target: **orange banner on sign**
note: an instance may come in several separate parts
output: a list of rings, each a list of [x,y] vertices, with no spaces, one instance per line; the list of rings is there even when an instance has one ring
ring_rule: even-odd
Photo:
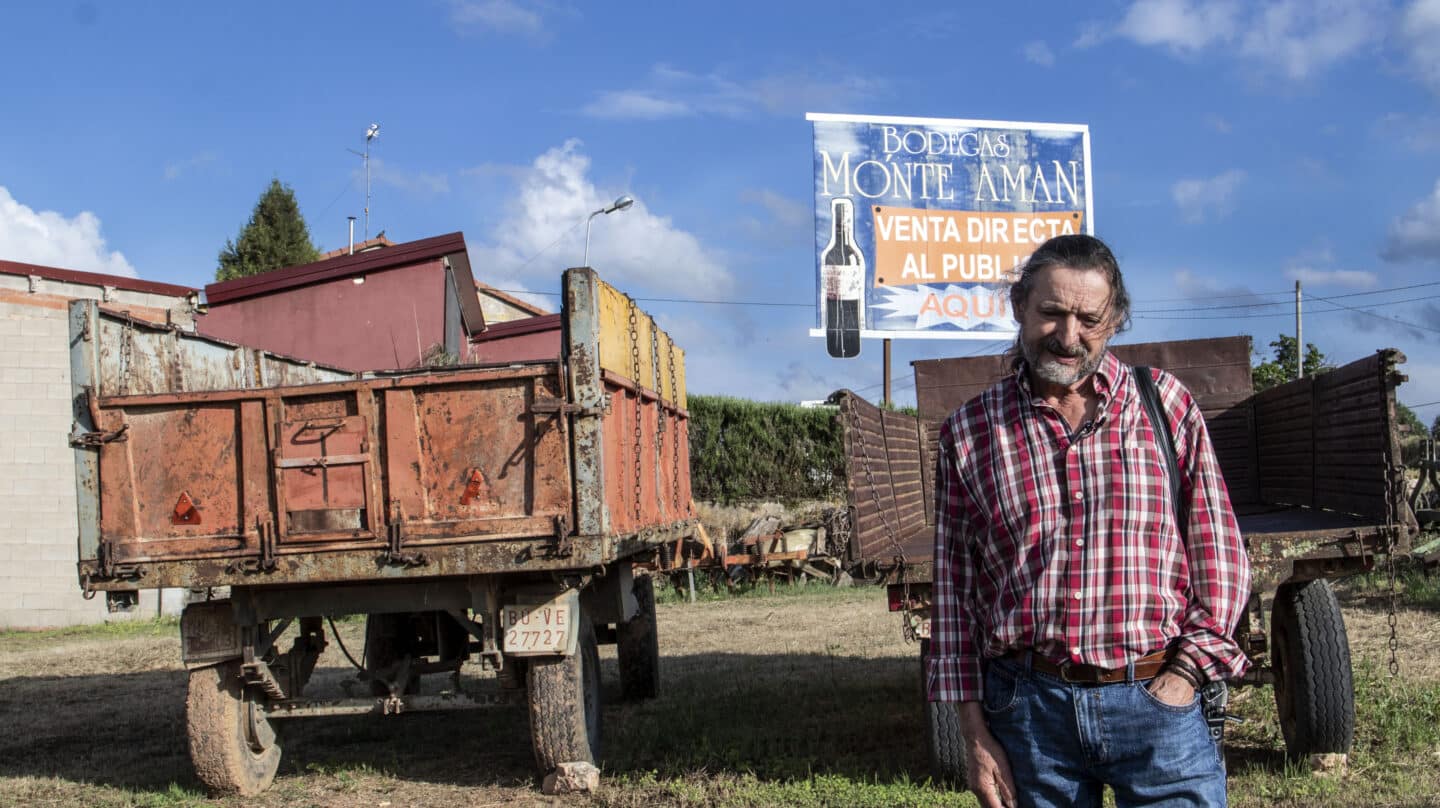
[[[875,287],[943,283],[1007,283],[1011,269],[1022,263],[1043,242],[1055,236],[1082,233],[1083,214],[1077,210],[1052,213],[1008,213],[918,209],[878,206],[874,208],[875,259],[874,280]]]

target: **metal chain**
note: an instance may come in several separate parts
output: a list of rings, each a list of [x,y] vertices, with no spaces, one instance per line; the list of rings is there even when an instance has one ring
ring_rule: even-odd
[[[121,326],[121,334],[120,357],[122,369],[119,380],[120,384],[120,394],[129,394],[129,381],[132,375],[133,361],[133,324],[128,315],[125,324]]]
[[[634,440],[633,448],[635,485],[634,494],[634,511],[637,531],[640,527],[642,508],[641,486],[643,481],[641,452],[642,434],[641,424],[643,412],[641,390],[637,307],[634,299],[627,296],[629,305],[628,316],[629,332],[632,360],[632,376],[635,387],[635,414],[633,434]]]
[[[677,519],[681,515],[679,493],[679,461],[680,457],[679,448],[679,430],[677,427],[675,438],[672,442],[672,501]],[[676,374],[675,351],[677,350],[672,339],[668,343],[668,357],[671,403],[677,409],[677,420],[680,407],[679,400],[679,392]]]
[[[659,381],[659,327],[652,322],[651,335],[651,360],[652,376],[655,380],[656,388],[656,419],[655,476],[657,509],[662,505],[660,476],[664,456],[666,428],[666,410],[662,386]]]
[[[1387,622],[1389,631],[1388,644],[1389,656],[1388,669],[1392,678],[1399,675],[1397,616],[1397,581],[1395,559],[1397,536],[1393,518],[1395,507],[1393,496],[1393,477],[1387,463],[1385,478],[1387,521],[1386,525],[1387,543],[1387,566],[1388,588]]]

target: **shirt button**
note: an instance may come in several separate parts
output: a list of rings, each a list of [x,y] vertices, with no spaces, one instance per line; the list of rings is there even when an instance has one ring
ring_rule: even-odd
[[[1078,501],[1083,499],[1083,493],[1078,491],[1074,495],[1074,499]]]
[[[1084,543],[1084,539],[1076,539],[1074,543],[1075,547],[1083,547]]]
[[[1079,647],[1071,647],[1070,650],[1071,654],[1076,657],[1079,657],[1081,650]]]
[[[1082,594],[1079,590],[1072,593],[1072,598],[1075,600],[1079,600],[1082,598]]]

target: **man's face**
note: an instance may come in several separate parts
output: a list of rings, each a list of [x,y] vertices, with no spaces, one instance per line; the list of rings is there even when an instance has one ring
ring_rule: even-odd
[[[1108,309],[1112,290],[1103,273],[1095,270],[1080,270],[1061,266],[1042,270],[1035,276],[1035,284],[1020,315],[1020,342],[1023,354],[1037,382],[1073,389],[1086,379],[1098,368],[1114,329]]]

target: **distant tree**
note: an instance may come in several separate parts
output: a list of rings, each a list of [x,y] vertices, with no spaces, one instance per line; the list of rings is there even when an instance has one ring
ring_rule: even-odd
[[[320,259],[319,252],[310,239],[307,226],[301,214],[292,189],[277,179],[273,179],[258,201],[250,218],[234,241],[228,240],[219,255],[219,266],[216,272],[217,282],[260,274],[271,270],[313,262]]]
[[[1255,391],[1261,391],[1295,379],[1297,375],[1297,354],[1296,341],[1294,337],[1281,334],[1269,344],[1274,353],[1274,360],[1261,362],[1252,367],[1252,380]],[[1305,348],[1304,370],[1307,377],[1321,374],[1333,369],[1323,353],[1312,343],[1307,342]]]
[[[1430,432],[1431,437],[1434,439],[1440,440],[1440,415],[1437,415],[1432,424]]]
[[[1427,436],[1427,430],[1422,420],[1408,407],[1397,400],[1396,405],[1396,415],[1402,437],[1411,438],[1422,438]]]

